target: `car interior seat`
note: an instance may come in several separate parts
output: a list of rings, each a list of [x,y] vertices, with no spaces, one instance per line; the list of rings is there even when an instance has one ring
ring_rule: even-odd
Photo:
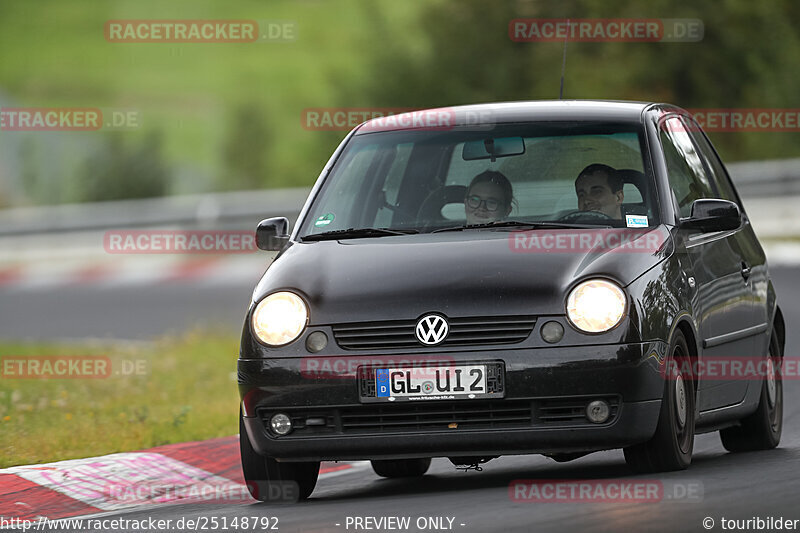
[[[441,224],[451,220],[442,213],[444,207],[451,204],[463,204],[465,196],[467,191],[467,187],[462,185],[447,185],[431,192],[421,204],[417,217],[419,222],[427,226],[433,226]]]
[[[647,180],[644,173],[633,169],[619,169],[617,172],[622,178],[624,184],[631,184],[637,189],[641,196],[642,202],[632,202],[624,201],[622,207],[622,214],[623,218],[627,214],[643,215],[653,217],[648,204],[649,192],[647,189]]]

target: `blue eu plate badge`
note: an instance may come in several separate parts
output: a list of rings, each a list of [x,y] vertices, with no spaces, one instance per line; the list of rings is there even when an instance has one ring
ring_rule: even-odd
[[[377,397],[390,397],[390,392],[389,369],[376,369],[376,387]]]

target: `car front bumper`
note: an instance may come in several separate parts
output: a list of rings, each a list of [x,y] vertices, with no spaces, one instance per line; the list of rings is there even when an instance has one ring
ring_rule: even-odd
[[[658,342],[623,344],[494,350],[466,350],[425,355],[426,362],[443,364],[502,362],[504,369],[504,398],[487,400],[453,400],[365,404],[359,384],[364,366],[419,360],[419,354],[383,356],[325,356],[259,359],[240,359],[237,366],[244,424],[252,446],[260,454],[287,461],[380,459],[443,456],[488,456],[537,453],[566,453],[618,448],[647,441],[655,433],[664,389],[663,368],[664,343]],[[608,401],[613,415],[601,425],[586,420],[581,408],[594,398]],[[299,429],[280,437],[268,429],[269,418],[276,413],[287,413]],[[303,424],[314,419],[315,426]]]

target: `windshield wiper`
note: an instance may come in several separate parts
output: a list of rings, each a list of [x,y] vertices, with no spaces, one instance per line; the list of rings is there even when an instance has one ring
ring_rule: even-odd
[[[392,235],[405,235],[419,233],[419,230],[413,229],[368,228],[349,228],[347,229],[330,231],[317,234],[312,234],[301,237],[303,241],[313,241],[330,240],[354,238],[363,238],[380,237]]]
[[[495,221],[486,223],[466,225],[445,228],[441,228],[433,231],[432,233],[441,232],[460,231],[473,229],[514,228],[527,228],[538,229],[542,228],[553,229],[587,229],[610,228],[613,226],[606,225],[565,223],[557,222],[527,222],[521,221],[510,220],[506,221]]]

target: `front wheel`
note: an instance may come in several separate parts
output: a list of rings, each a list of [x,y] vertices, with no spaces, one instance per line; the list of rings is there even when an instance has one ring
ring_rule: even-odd
[[[417,477],[423,476],[427,471],[431,463],[431,458],[421,458],[417,459],[385,460],[371,460],[372,467],[377,475],[388,478]]]
[[[770,340],[769,354],[766,367],[767,374],[762,385],[759,405],[753,414],[741,420],[739,426],[724,429],[720,431],[720,437],[724,448],[730,452],[740,452],[773,449],[779,444],[782,432],[783,404],[783,390],[781,372],[782,354],[777,336],[774,332]]]
[[[252,497],[257,500],[287,503],[291,503],[307,499],[314,489],[318,478],[320,462],[297,462],[281,463],[272,458],[259,455],[252,447],[240,414],[239,440],[242,469],[247,488]]]
[[[689,350],[684,336],[680,330],[676,330],[671,344],[665,377],[666,381],[657,428],[654,437],[648,442],[624,448],[626,463],[634,472],[645,473],[681,470],[687,468],[691,462],[693,449],[695,424],[695,389],[690,368],[685,364],[689,359]]]

